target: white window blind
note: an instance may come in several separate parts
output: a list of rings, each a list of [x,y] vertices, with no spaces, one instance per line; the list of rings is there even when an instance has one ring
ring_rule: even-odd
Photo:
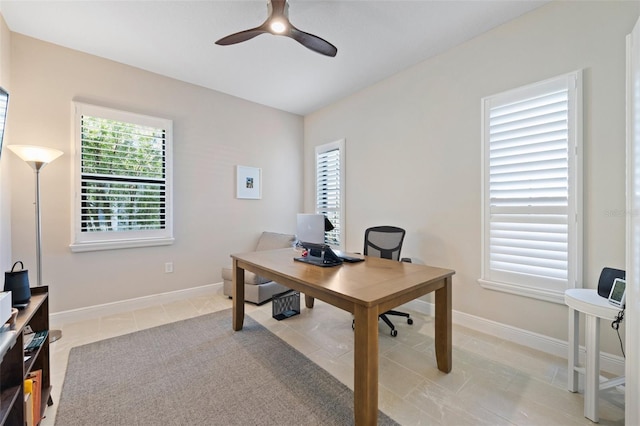
[[[343,236],[344,222],[344,207],[343,203],[344,197],[343,183],[344,175],[344,141],[339,141],[334,143],[323,145],[316,148],[316,213],[325,215],[333,225],[334,229],[325,233],[325,243],[337,247],[342,247],[344,240]]]
[[[78,105],[76,114],[78,163],[75,242],[72,248],[96,249],[117,248],[126,242],[125,246],[166,244],[172,240],[171,229],[171,183],[170,179],[171,127],[170,120],[159,119],[85,105]]]
[[[484,179],[483,277],[480,282],[489,287],[559,302],[565,289],[576,286],[580,239],[579,226],[580,202],[577,190],[579,176],[577,124],[579,120],[578,95],[579,74],[575,73],[483,99],[484,129],[483,133],[485,162]]]

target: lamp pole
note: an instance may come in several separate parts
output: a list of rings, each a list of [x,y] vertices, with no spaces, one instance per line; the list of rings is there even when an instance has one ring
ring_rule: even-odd
[[[36,236],[36,274],[37,272],[36,282],[37,286],[42,286],[41,227],[40,200],[40,171],[43,167],[63,154],[63,152],[52,148],[24,145],[8,145],[7,147],[17,155],[30,166],[34,170],[36,183],[35,188],[35,206]],[[62,337],[62,330],[49,330],[49,342],[54,342]]]
[[[35,210],[36,232],[36,265],[37,275],[36,282],[37,286],[42,286],[42,272],[41,239],[41,226],[40,203],[40,170],[47,163],[41,162],[34,162],[33,165],[36,183],[35,190]]]

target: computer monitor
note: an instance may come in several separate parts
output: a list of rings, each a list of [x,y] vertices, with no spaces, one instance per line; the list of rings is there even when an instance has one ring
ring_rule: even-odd
[[[311,243],[322,244],[324,243],[325,233],[325,217],[321,214],[297,214],[297,240]]]

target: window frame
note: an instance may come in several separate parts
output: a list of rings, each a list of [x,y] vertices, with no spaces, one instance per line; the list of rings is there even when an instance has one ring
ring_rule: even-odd
[[[325,209],[322,209],[318,203],[319,187],[318,183],[319,179],[318,160],[319,155],[334,150],[338,150],[340,157],[339,174],[340,184],[339,189],[340,193],[339,198],[339,207],[337,210],[340,220],[340,224],[332,224],[338,229],[338,233],[339,244],[332,244],[325,238],[325,242],[336,249],[343,250],[346,245],[345,237],[346,233],[345,196],[346,178],[345,169],[346,171],[345,139],[341,139],[336,141],[316,146],[315,149],[314,162],[315,194],[314,205],[316,214],[324,214]]]
[[[73,148],[72,187],[73,193],[72,202],[71,251],[78,252],[170,245],[175,241],[173,233],[173,124],[172,120],[140,114],[74,101],[72,105],[73,129]],[[82,182],[82,119],[84,115],[102,118],[139,125],[160,128],[165,130],[165,159],[164,163],[165,181],[166,186],[164,211],[165,217],[165,229],[156,230],[92,232],[81,232],[82,204],[81,188]]]
[[[583,150],[582,72],[580,70],[483,98],[481,102],[482,126],[482,233],[481,277],[477,280],[482,287],[561,304],[564,304],[564,290],[571,288],[578,288],[582,286],[582,264],[583,252],[582,248],[583,204],[582,196],[583,174],[582,154]],[[530,276],[522,276],[522,281],[506,280],[491,273],[490,262],[490,235],[491,213],[489,171],[490,164],[489,135],[489,113],[492,105],[503,105],[513,102],[526,100],[543,93],[544,88],[560,84],[566,88],[568,93],[567,110],[568,134],[567,138],[568,196],[566,211],[567,219],[567,279],[541,287],[540,282]]]

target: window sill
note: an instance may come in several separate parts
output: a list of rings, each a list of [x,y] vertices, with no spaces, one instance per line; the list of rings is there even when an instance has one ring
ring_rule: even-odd
[[[171,237],[165,238],[144,239],[126,240],[103,241],[95,242],[86,242],[74,243],[69,246],[72,252],[84,252],[106,250],[122,249],[146,247],[171,245],[174,243],[175,239]]]
[[[478,279],[478,283],[484,288],[492,290],[504,292],[517,295],[536,299],[559,304],[564,304],[564,290],[552,290],[536,288],[499,282],[490,281],[482,279]]]

